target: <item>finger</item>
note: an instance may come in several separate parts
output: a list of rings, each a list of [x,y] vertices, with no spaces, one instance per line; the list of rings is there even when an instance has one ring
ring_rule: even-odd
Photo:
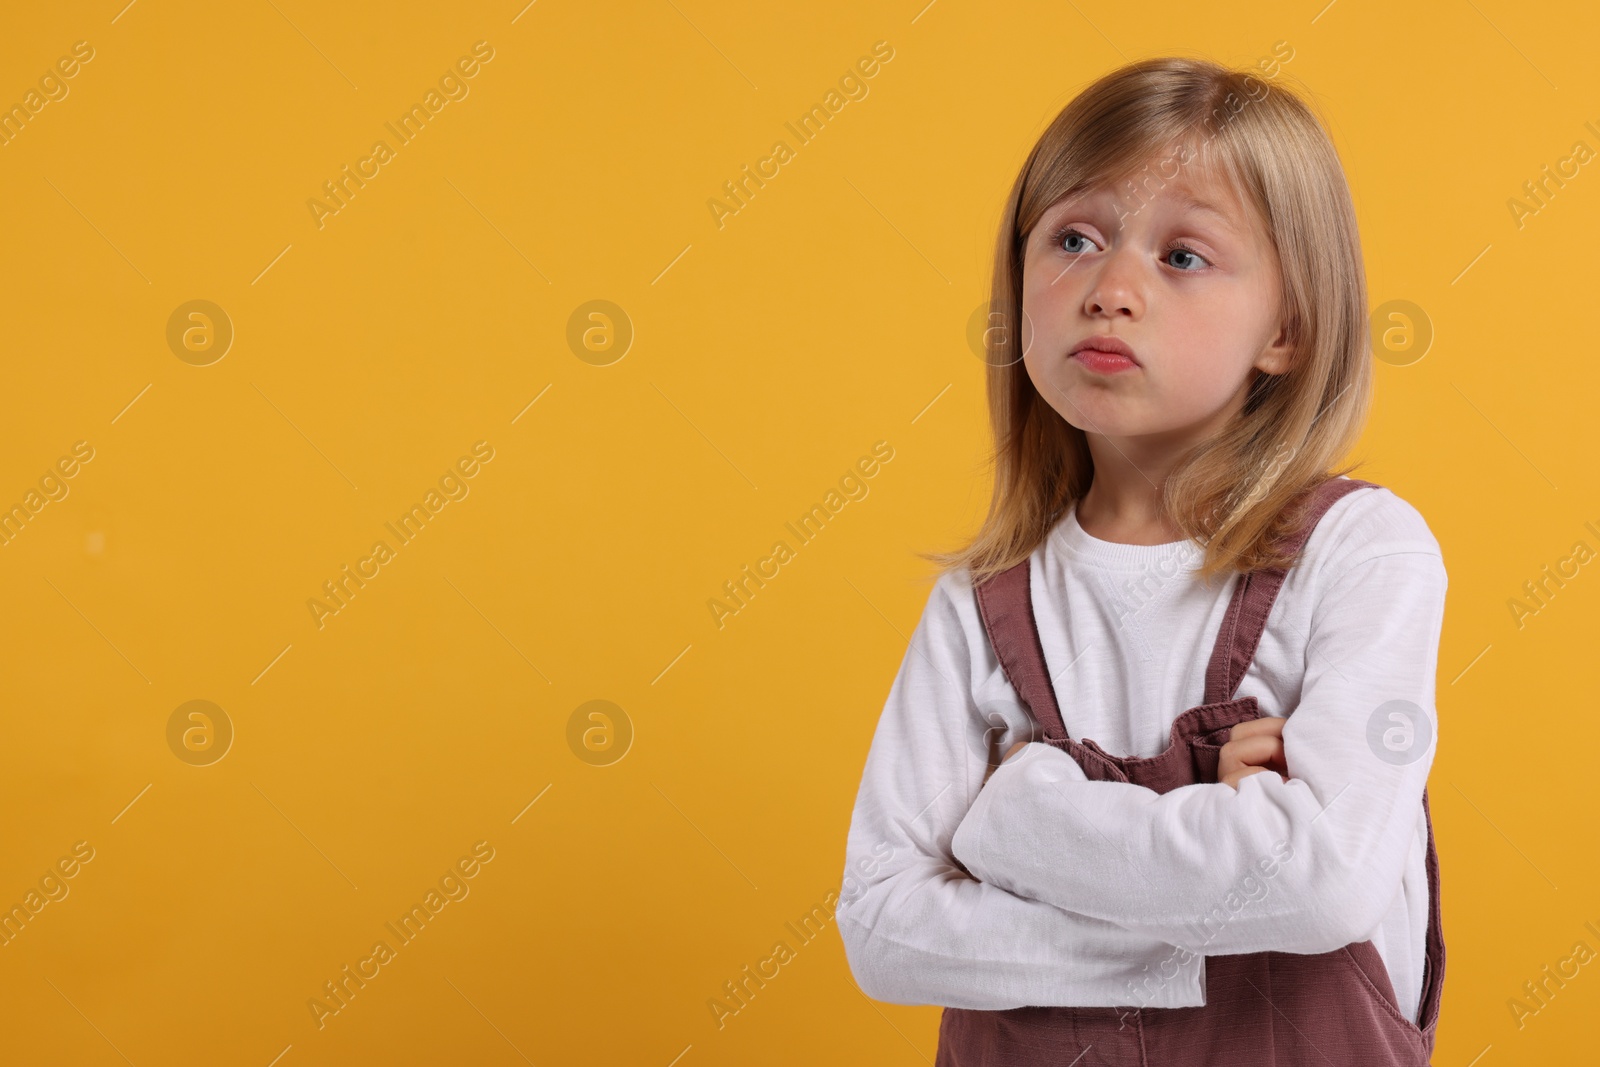
[[[1246,767],[1275,770],[1281,773],[1287,773],[1287,765],[1281,750],[1266,752],[1245,750],[1241,759],[1240,749],[1229,748],[1219,757],[1218,772],[1219,780],[1223,776]]]
[[[1220,781],[1237,789],[1237,783],[1243,778],[1252,774],[1265,772],[1266,768],[1258,767],[1243,767],[1219,779]]]
[[[1272,736],[1266,736],[1254,739],[1262,748],[1252,750],[1240,761],[1249,765],[1258,766],[1275,770],[1281,773],[1287,771],[1285,749],[1282,739]]]
[[[1239,770],[1225,778],[1219,780],[1233,786],[1237,789],[1237,781],[1252,774],[1267,772],[1269,768],[1251,767]],[[1286,783],[1291,780],[1288,775],[1282,773],[1274,772],[1278,774],[1281,781]]]
[[[1220,779],[1237,788],[1237,781],[1252,774],[1269,772],[1277,774],[1281,781],[1286,783],[1291,780],[1289,775],[1267,767],[1247,767],[1236,771],[1226,779]]]
[[[1264,716],[1259,718],[1238,724],[1231,728],[1229,736],[1230,740],[1265,734],[1280,736],[1287,718],[1274,716]]]
[[[1231,741],[1222,747],[1219,754],[1219,762],[1226,760],[1234,764],[1263,765],[1273,761],[1283,759],[1283,744],[1280,738],[1272,736],[1257,736]]]

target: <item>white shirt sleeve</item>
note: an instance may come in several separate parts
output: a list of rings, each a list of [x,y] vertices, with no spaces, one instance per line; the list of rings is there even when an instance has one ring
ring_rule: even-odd
[[[951,841],[953,854],[984,882],[1207,955],[1276,951],[1320,954],[1369,937],[1399,891],[1432,759],[1437,726],[1435,675],[1447,580],[1441,555],[1405,550],[1365,558],[1332,581],[1313,609],[1301,698],[1282,730],[1288,782],[1270,770],[1245,776],[1235,788],[1218,783],[1188,785],[1163,794],[1126,782],[1090,782],[1068,754],[1044,743],[1031,743],[992,775]]]
[[[968,619],[957,609],[949,573],[935,586],[893,683],[868,753],[848,834],[845,875],[835,916],[851,969],[862,990],[879,1001],[997,1010],[1030,1005],[1173,1007],[1204,1005],[1204,959],[1153,936],[1133,933],[1109,921],[1081,916],[974,879],[952,858],[950,841],[986,773],[988,744],[996,728],[984,721],[973,687],[997,668],[986,641],[974,649],[975,604]]]

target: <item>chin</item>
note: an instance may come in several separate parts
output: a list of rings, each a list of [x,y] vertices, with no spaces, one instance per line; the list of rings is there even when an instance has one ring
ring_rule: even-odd
[[[1045,395],[1046,402],[1070,425],[1088,432],[1116,435],[1145,432],[1126,401],[1111,394],[1105,389],[1086,388],[1075,382],[1071,387],[1055,390],[1053,395]]]
[[[1086,408],[1061,414],[1063,420],[1072,426],[1087,433],[1113,437],[1133,437],[1150,432],[1149,428],[1142,425],[1122,413],[1104,413],[1104,418],[1096,411]]]

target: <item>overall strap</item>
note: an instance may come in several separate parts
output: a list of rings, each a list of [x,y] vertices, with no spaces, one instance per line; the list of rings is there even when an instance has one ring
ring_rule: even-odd
[[[1254,657],[1272,607],[1288,572],[1283,568],[1271,568],[1239,574],[1233,596],[1221,625],[1207,670],[1204,704],[1214,704],[1231,700]],[[1380,488],[1377,484],[1362,479],[1328,478],[1312,491],[1312,499],[1303,524],[1287,541],[1292,552],[1298,553],[1328,509],[1348,492],[1362,488]]]
[[[1042,729],[1046,738],[1063,739],[1067,736],[1045,661],[1031,599],[1030,559],[1025,558],[1021,562],[977,585],[975,591],[984,628],[1007,678]]]
[[[1429,918],[1425,941],[1425,971],[1424,986],[1419,1007],[1419,1027],[1423,1030],[1431,1053],[1440,1011],[1445,970],[1446,952],[1442,929],[1442,911],[1440,901],[1440,877],[1438,860],[1429,808],[1428,792],[1425,786],[1422,795],[1422,804],[1427,830],[1426,870],[1429,896]]]

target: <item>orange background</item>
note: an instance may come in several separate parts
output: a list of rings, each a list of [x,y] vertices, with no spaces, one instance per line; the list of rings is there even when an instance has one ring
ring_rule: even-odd
[[[915,1064],[932,1061],[939,1009],[872,1003],[855,990],[834,928],[803,944],[785,931],[840,885],[845,833],[868,740],[929,588],[916,550],[950,546],[981,517],[987,498],[982,366],[967,344],[1004,193],[1036,136],[1078,89],[1125,59],[1181,51],[1246,66],[1289,47],[1280,75],[1313,92],[1346,162],[1361,218],[1374,305],[1408,300],[1435,333],[1426,355],[1384,363],[1360,472],[1416,504],[1443,544],[1452,585],[1440,659],[1441,744],[1430,789],[1442,863],[1449,964],[1437,1063],[1548,1064],[1588,1050],[1600,984],[1589,965],[1519,1029],[1506,1004],[1600,922],[1592,763],[1598,577],[1587,564],[1520,628],[1508,602],[1600,526],[1591,327],[1600,182],[1585,166],[1519,226],[1509,202],[1600,126],[1592,5],[1358,4],[844,4],[779,12],[748,4],[214,4],[113,1],[19,9],[0,38],[0,103],[21,101],[79,40],[94,52],[0,151],[6,227],[0,506],[64,486],[0,552],[7,671],[0,902],[20,902],[81,840],[94,855],[0,952],[0,1061],[35,1064]],[[829,525],[720,628],[708,604],[881,441],[893,452]],[[477,847],[492,853],[424,929],[321,1026],[308,1004]],[[493,56],[333,214],[307,207],[481,40]],[[810,144],[786,131],[881,40],[893,53]],[[481,441],[494,452],[408,545],[386,531]],[[707,1002],[783,938],[797,951],[760,995],[719,1028]],[[396,552],[320,629],[307,604],[383,538]],[[720,227],[708,203],[782,138],[794,155]],[[234,336],[218,360],[216,316],[174,349],[168,320],[193,299],[219,307]],[[185,763],[184,730],[203,756],[226,722],[234,735],[221,760]],[[197,699],[222,711],[170,735],[174,712]],[[94,455],[57,483],[45,475],[82,440]],[[575,310],[598,299],[621,309],[571,328]]]

